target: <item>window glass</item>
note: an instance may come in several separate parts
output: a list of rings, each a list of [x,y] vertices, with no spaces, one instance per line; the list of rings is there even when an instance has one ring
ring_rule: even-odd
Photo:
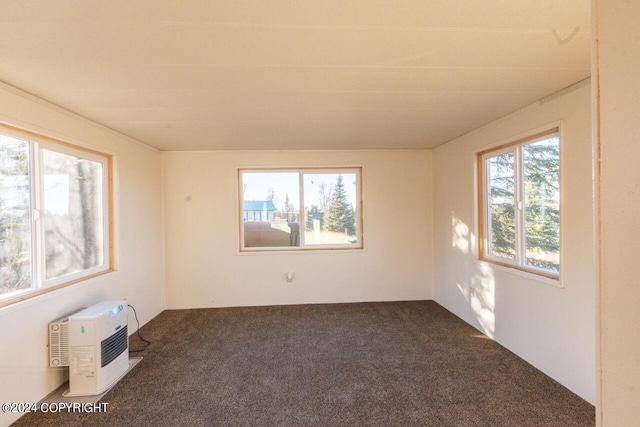
[[[560,256],[560,238],[559,219],[560,211],[559,160],[559,137],[553,137],[541,141],[523,146],[525,210],[525,221],[526,265],[537,267],[559,272]]]
[[[103,175],[103,167],[101,163],[49,150],[43,150],[42,158],[44,175],[44,219],[45,242],[46,280],[99,266],[103,263]]]
[[[113,269],[111,227],[111,192],[109,187],[111,162],[110,156],[0,124],[0,130],[8,134],[0,134],[0,307],[106,272]]]
[[[305,242],[309,245],[334,244],[357,244],[357,177],[355,173],[309,173],[304,175],[305,213]]]
[[[560,268],[560,140],[558,128],[495,149],[478,153],[479,164],[482,169],[480,176],[479,197],[482,211],[479,215],[483,220],[481,221],[480,258],[554,278],[559,278]]]
[[[241,196],[242,249],[260,248],[285,249],[336,248],[361,247],[361,231],[360,192],[359,188],[360,170],[355,169],[307,169],[275,171],[271,170],[243,170],[239,171]]]
[[[30,163],[30,146],[28,142],[0,135],[0,296],[20,290],[32,288],[31,269],[31,235],[30,196],[31,192]]]
[[[487,175],[488,185],[488,195],[489,221],[488,225],[489,239],[489,254],[510,259],[515,259],[516,251],[515,183],[514,153],[510,152],[492,157],[487,160],[488,171]]]
[[[300,246],[300,230],[299,221],[300,215],[299,190],[299,172],[257,172],[247,172],[243,173],[242,204],[242,210],[244,233],[244,247],[269,247]]]

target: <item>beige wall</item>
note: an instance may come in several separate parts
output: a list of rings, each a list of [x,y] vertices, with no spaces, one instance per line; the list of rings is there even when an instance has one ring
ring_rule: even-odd
[[[594,1],[594,9],[598,10],[596,21],[598,48],[596,67],[599,82],[600,168],[599,197],[600,217],[600,370],[599,426],[627,426],[638,425],[640,418],[640,214],[640,47],[639,39],[640,2],[634,0]]]
[[[165,248],[167,308],[181,308],[373,301],[431,299],[431,153],[427,151],[229,151],[225,152],[163,152],[166,244]],[[321,253],[281,253],[237,254],[237,194],[236,167],[241,166],[315,166],[363,165],[364,169],[363,189],[364,197],[364,251],[328,251]],[[285,275],[290,270],[295,276],[293,283],[287,283]]]
[[[447,308],[591,403],[595,403],[595,320],[596,298],[594,256],[590,102],[590,86],[583,83],[579,88],[569,93],[535,104],[434,150],[434,299]],[[475,152],[499,143],[508,141],[554,124],[561,120],[562,264],[562,288],[528,274],[479,262],[477,258],[477,247]]]
[[[24,128],[73,143],[82,144],[114,154],[116,163],[116,231],[117,271],[100,277],[0,309],[0,402],[37,402],[65,381],[65,368],[48,368],[47,337],[47,323],[77,309],[103,300],[125,298],[136,307],[141,323],[145,323],[164,309],[164,289],[162,220],[161,167],[160,153],[129,139],[4,85],[0,85],[0,122]],[[18,418],[19,414],[2,414],[0,416],[0,425],[6,425]],[[129,330],[135,331],[135,322],[130,315]]]

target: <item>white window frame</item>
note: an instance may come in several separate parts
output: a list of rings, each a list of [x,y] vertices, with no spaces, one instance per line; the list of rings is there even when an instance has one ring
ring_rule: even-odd
[[[480,260],[534,274],[556,280],[560,280],[560,272],[528,265],[526,263],[526,246],[524,196],[524,167],[522,151],[522,147],[556,136],[559,140],[559,165],[560,169],[559,184],[562,190],[562,141],[560,127],[556,126],[552,128],[491,148],[476,153],[477,157],[478,186],[477,191],[478,206],[477,211],[479,236],[478,241],[478,256]],[[490,244],[488,240],[491,234],[491,225],[487,198],[489,193],[486,160],[510,152],[514,152],[514,183],[515,199],[514,203],[515,215],[515,256],[514,260],[504,257],[496,256],[490,253]],[[562,271],[562,195],[560,201],[560,263],[560,271]]]
[[[237,167],[237,173],[238,191],[237,189],[238,211],[236,216],[239,220],[238,229],[238,247],[240,253],[273,252],[295,252],[337,250],[364,250],[363,209],[363,166],[332,166],[330,167]],[[245,247],[243,212],[243,184],[242,173],[268,173],[299,173],[300,223],[300,246],[255,247]],[[356,233],[357,243],[351,244],[309,244],[305,243],[304,229],[306,221],[306,212],[304,206],[304,174],[333,174],[356,173]]]
[[[13,127],[8,125],[0,124],[0,133],[9,137],[21,140],[29,143],[30,157],[29,162],[30,178],[31,267],[32,286],[30,288],[0,295],[0,307],[6,306],[105,274],[115,270],[113,216],[113,157],[108,154]],[[51,279],[45,279],[45,231],[43,218],[44,192],[42,186],[44,174],[43,149],[100,163],[103,171],[102,178],[102,243],[103,263],[97,266]]]

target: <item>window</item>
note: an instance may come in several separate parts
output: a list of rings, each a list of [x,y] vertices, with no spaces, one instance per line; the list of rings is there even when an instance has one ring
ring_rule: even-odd
[[[111,157],[97,152],[3,126],[0,133],[0,306],[5,305],[100,274],[112,269],[111,210],[111,190],[109,184],[111,173]]]
[[[275,250],[333,249],[363,248],[362,233],[361,168],[342,168],[338,169],[297,169],[291,170],[239,169],[240,231],[240,251]]]
[[[512,267],[557,279],[560,272],[560,143],[558,128],[542,133],[489,150],[478,153],[479,189],[480,259]]]

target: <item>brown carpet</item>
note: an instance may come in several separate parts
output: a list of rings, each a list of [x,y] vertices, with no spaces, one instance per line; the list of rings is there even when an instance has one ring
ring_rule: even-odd
[[[27,414],[15,426],[217,426],[518,426],[595,426],[595,411],[593,407],[498,344],[490,340],[433,301],[407,302],[286,306],[165,311],[142,328],[141,334],[153,342],[141,355],[145,358],[103,398],[109,403],[107,413],[81,414]],[[132,336],[130,346],[135,349],[142,343]]]

